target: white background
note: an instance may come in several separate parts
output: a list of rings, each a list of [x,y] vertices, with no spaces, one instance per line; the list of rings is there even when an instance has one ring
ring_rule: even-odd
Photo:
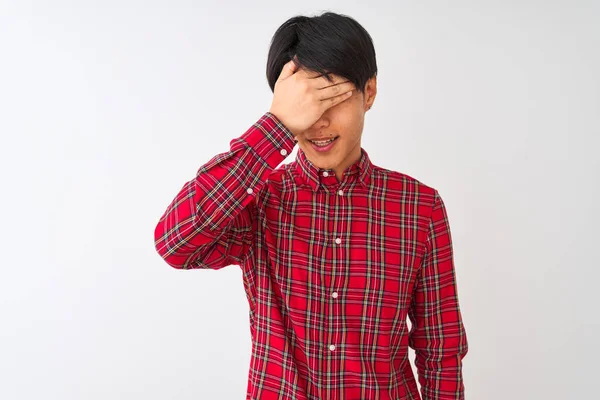
[[[370,32],[375,44],[378,66],[378,96],[366,119],[362,144],[376,165],[406,173],[439,190],[446,203],[453,234],[460,304],[470,344],[463,368],[467,400],[591,399],[597,393],[599,318],[598,306],[599,174],[600,4],[593,1],[386,1],[227,2],[122,0],[118,1],[0,2],[0,169],[2,176],[2,209],[0,303],[0,399],[244,399],[251,350],[248,309],[239,269],[175,271],[155,253],[153,232],[158,219],[179,189],[214,155],[228,150],[231,138],[238,137],[269,108],[272,96],[265,77],[267,49],[275,29],[289,17],[329,10],[353,16]],[[295,159],[296,148],[285,162]]]

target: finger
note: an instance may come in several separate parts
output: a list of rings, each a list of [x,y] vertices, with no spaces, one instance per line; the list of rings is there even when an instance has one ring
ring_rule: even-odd
[[[322,89],[318,90],[316,95],[318,99],[323,101],[337,96],[342,95],[347,92],[355,89],[355,84],[349,81],[345,81],[336,85],[332,85]]]
[[[350,98],[354,92],[350,91],[351,92],[345,92],[337,96],[332,97],[324,100],[320,102],[323,109],[324,110],[326,110]]]
[[[283,67],[279,77],[278,80],[282,80],[287,78],[292,75],[297,71],[298,67],[298,66],[295,61],[296,60],[297,61],[296,55],[295,57],[294,55],[293,59],[286,63]]]

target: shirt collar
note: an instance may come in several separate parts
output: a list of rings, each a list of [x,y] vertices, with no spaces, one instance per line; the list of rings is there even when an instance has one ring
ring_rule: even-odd
[[[317,190],[321,184],[325,186],[332,186],[338,183],[333,170],[320,168],[316,166],[308,159],[303,151],[299,147],[296,157],[296,162],[295,169],[302,179],[312,187],[313,191]],[[345,169],[343,180],[357,178],[359,183],[363,188],[367,188],[373,171],[373,165],[367,152],[361,146],[361,156],[359,160]]]

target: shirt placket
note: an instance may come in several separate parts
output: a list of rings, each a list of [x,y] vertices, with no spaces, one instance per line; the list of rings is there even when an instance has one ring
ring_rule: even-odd
[[[338,352],[343,351],[342,340],[341,322],[343,318],[341,304],[344,294],[342,287],[347,254],[346,249],[347,239],[344,218],[342,211],[346,201],[344,187],[340,185],[335,176],[327,176],[332,173],[326,170],[322,178],[328,189],[325,197],[329,211],[327,225],[328,230],[326,244],[328,248],[326,252],[328,256],[327,265],[327,277],[325,285],[326,308],[327,312],[326,334],[325,353],[323,371],[325,371],[325,387],[333,390],[326,390],[328,399],[337,400],[336,389],[344,382],[340,382],[340,362],[341,356]]]

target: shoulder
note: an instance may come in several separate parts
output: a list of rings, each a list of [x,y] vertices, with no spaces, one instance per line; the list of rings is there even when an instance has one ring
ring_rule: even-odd
[[[398,210],[403,213],[411,214],[415,216],[419,227],[420,235],[424,235],[430,228],[431,220],[446,217],[446,213],[444,203],[437,189],[412,176],[402,172],[387,169],[380,167],[374,167],[375,184],[385,188],[388,194],[387,198],[391,200],[395,205],[389,208],[393,210]]]
[[[433,204],[437,195],[438,197],[437,189],[430,185],[415,177],[403,172],[384,168],[383,167],[373,165],[373,177],[376,184],[383,183],[385,180],[386,187],[393,191],[398,193],[404,197],[410,197],[416,201]]]

